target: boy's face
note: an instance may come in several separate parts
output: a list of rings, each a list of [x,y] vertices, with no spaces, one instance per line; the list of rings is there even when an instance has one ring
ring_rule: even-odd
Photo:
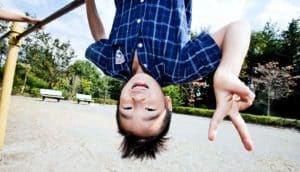
[[[170,111],[172,108],[171,99],[168,97],[164,97],[162,90],[160,86],[150,75],[143,73],[138,73],[131,78],[126,84],[123,88],[121,92],[119,106],[119,114],[120,124],[123,129],[138,136],[143,137],[149,137],[154,135],[158,133],[163,123],[163,120],[166,114],[166,107],[168,107]]]

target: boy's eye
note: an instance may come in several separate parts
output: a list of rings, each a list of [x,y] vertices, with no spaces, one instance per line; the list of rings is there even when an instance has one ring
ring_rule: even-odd
[[[131,110],[133,108],[131,107],[123,107],[124,110]]]
[[[144,108],[148,111],[155,111],[157,109],[148,108]]]

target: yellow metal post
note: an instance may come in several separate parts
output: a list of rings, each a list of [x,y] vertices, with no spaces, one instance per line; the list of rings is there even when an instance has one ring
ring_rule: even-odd
[[[0,148],[1,150],[4,145],[5,131],[6,129],[7,117],[10,101],[13,83],[16,65],[18,53],[19,52],[20,42],[17,38],[17,37],[20,33],[24,31],[24,28],[23,28],[21,23],[15,22],[14,22],[12,26],[11,32],[9,36],[9,48],[5,65],[4,75],[3,76],[2,89],[0,101]]]

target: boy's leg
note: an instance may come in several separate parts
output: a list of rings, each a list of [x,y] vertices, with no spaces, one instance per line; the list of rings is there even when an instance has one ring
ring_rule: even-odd
[[[251,150],[253,146],[252,141],[245,123],[240,114],[238,110],[245,109],[251,105],[254,99],[254,94],[250,90],[244,83],[239,80],[238,76],[240,72],[244,59],[248,50],[250,39],[250,28],[248,24],[244,22],[240,21],[229,24],[214,34],[213,37],[218,45],[222,51],[222,58],[220,64],[215,73],[214,78],[214,88],[216,99],[216,110],[211,121],[208,136],[210,140],[214,140],[216,136],[217,128],[218,124],[223,120],[225,116],[229,115],[230,118],[238,131],[242,141],[244,145],[247,150]]]

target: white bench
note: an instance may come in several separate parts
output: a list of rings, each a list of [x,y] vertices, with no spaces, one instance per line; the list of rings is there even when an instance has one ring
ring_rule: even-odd
[[[91,95],[80,94],[78,93],[77,92],[76,97],[78,104],[82,101],[83,102],[88,102],[89,105],[91,101],[92,103],[92,99]]]
[[[64,97],[62,95],[62,91],[60,91],[49,89],[40,89],[40,93],[42,97],[43,102],[47,96],[47,98],[50,98],[57,99],[58,103],[60,100],[60,99],[64,99]]]

